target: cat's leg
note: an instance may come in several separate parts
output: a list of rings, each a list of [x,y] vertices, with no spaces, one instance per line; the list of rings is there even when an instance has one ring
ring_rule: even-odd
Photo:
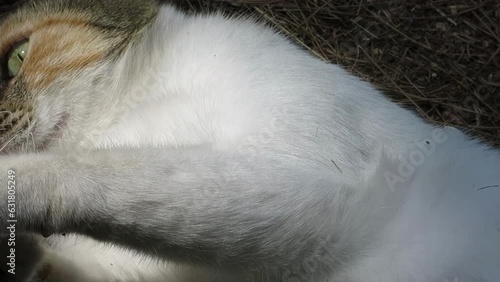
[[[97,151],[67,158],[54,155],[22,156],[2,159],[2,169],[14,169],[18,178],[19,217],[27,220],[22,227],[49,235],[58,232],[76,232],[166,258],[184,262],[239,267],[257,272],[277,273],[281,276],[285,270],[300,270],[304,262],[324,251],[340,254],[317,261],[312,275],[324,273],[338,265],[338,260],[349,259],[351,248],[356,245],[357,233],[348,231],[356,226],[354,213],[349,213],[350,223],[344,218],[350,191],[333,180],[328,173],[312,166],[287,164],[285,159],[273,158],[272,152],[265,152],[253,157],[235,153],[225,153],[200,148],[196,149],[132,149]],[[2,219],[6,218],[7,210],[2,210]]]

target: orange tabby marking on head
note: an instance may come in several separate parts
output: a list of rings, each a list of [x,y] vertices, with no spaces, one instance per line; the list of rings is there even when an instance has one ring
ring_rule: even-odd
[[[44,28],[33,34],[31,38],[30,50],[21,75],[29,88],[35,88],[46,87],[58,77],[64,76],[76,70],[81,69],[103,58],[109,45],[102,39],[96,35],[96,31],[86,27],[64,26],[58,25]]]
[[[32,33],[42,28],[50,25],[65,24],[79,25],[82,26],[88,25],[88,20],[79,16],[67,14],[54,14],[49,16],[42,16],[37,19],[26,18],[21,15],[16,15],[9,18],[0,26],[0,53],[4,54],[16,43],[24,39],[29,38]]]
[[[105,39],[97,29],[89,25],[87,20],[77,17],[59,16],[46,17],[38,20],[31,20],[22,21],[22,19],[13,20],[2,26],[0,34],[5,34],[0,40],[0,54],[4,54],[17,42],[29,37],[30,43],[29,51],[19,76],[23,78],[26,86],[29,90],[40,89],[48,86],[57,78],[85,67],[102,59],[112,43],[109,39]]]

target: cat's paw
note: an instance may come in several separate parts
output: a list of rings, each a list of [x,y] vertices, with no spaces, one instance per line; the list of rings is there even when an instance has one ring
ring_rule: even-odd
[[[4,236],[0,237],[0,281],[13,282],[31,282],[36,272],[39,267],[43,257],[43,250],[39,245],[37,237],[30,235],[18,235],[12,232],[11,235],[7,237]]]
[[[52,205],[53,199],[59,198],[55,194],[55,188],[57,184],[53,179],[58,179],[53,173],[52,167],[44,156],[0,156],[0,200],[6,204],[0,205],[0,236],[11,236],[13,231],[18,233],[23,232],[32,232],[37,234],[41,234],[47,237],[53,234],[57,227],[55,223],[61,221],[54,216],[64,214],[57,210],[58,205]]]

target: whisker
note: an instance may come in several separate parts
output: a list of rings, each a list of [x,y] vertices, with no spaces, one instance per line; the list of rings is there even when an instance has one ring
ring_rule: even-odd
[[[22,153],[26,153],[27,151],[27,145],[29,141],[29,134],[26,134],[23,136],[20,137],[24,137],[25,141],[21,143],[21,151]]]
[[[32,120],[30,119],[28,119],[28,128],[27,133],[28,131],[27,140],[28,138],[27,143],[29,142],[29,139],[31,139],[33,147],[33,151],[36,152],[36,143],[34,138],[33,129],[35,125],[36,122],[32,122]]]
[[[55,124],[55,127],[57,127],[62,130],[62,128],[59,124]]]
[[[37,152],[36,148],[36,144],[33,133],[31,132],[30,131],[29,135],[31,138],[33,147],[33,151],[36,152]]]
[[[19,132],[15,134],[14,135],[10,140],[9,140],[0,148],[0,152],[1,152],[17,137],[18,137]]]

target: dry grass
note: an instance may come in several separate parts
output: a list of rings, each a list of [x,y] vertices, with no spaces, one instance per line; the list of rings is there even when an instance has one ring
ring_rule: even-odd
[[[437,124],[450,124],[468,130],[494,144],[500,145],[500,2],[493,0],[381,0],[286,0],[270,5],[254,5],[226,4],[213,0],[173,0],[187,9],[193,11],[222,9],[232,12],[253,14],[268,21],[322,59],[343,65],[352,72],[375,84],[393,99],[403,105],[415,109],[425,118]],[[259,2],[259,0],[232,0],[236,2]]]

